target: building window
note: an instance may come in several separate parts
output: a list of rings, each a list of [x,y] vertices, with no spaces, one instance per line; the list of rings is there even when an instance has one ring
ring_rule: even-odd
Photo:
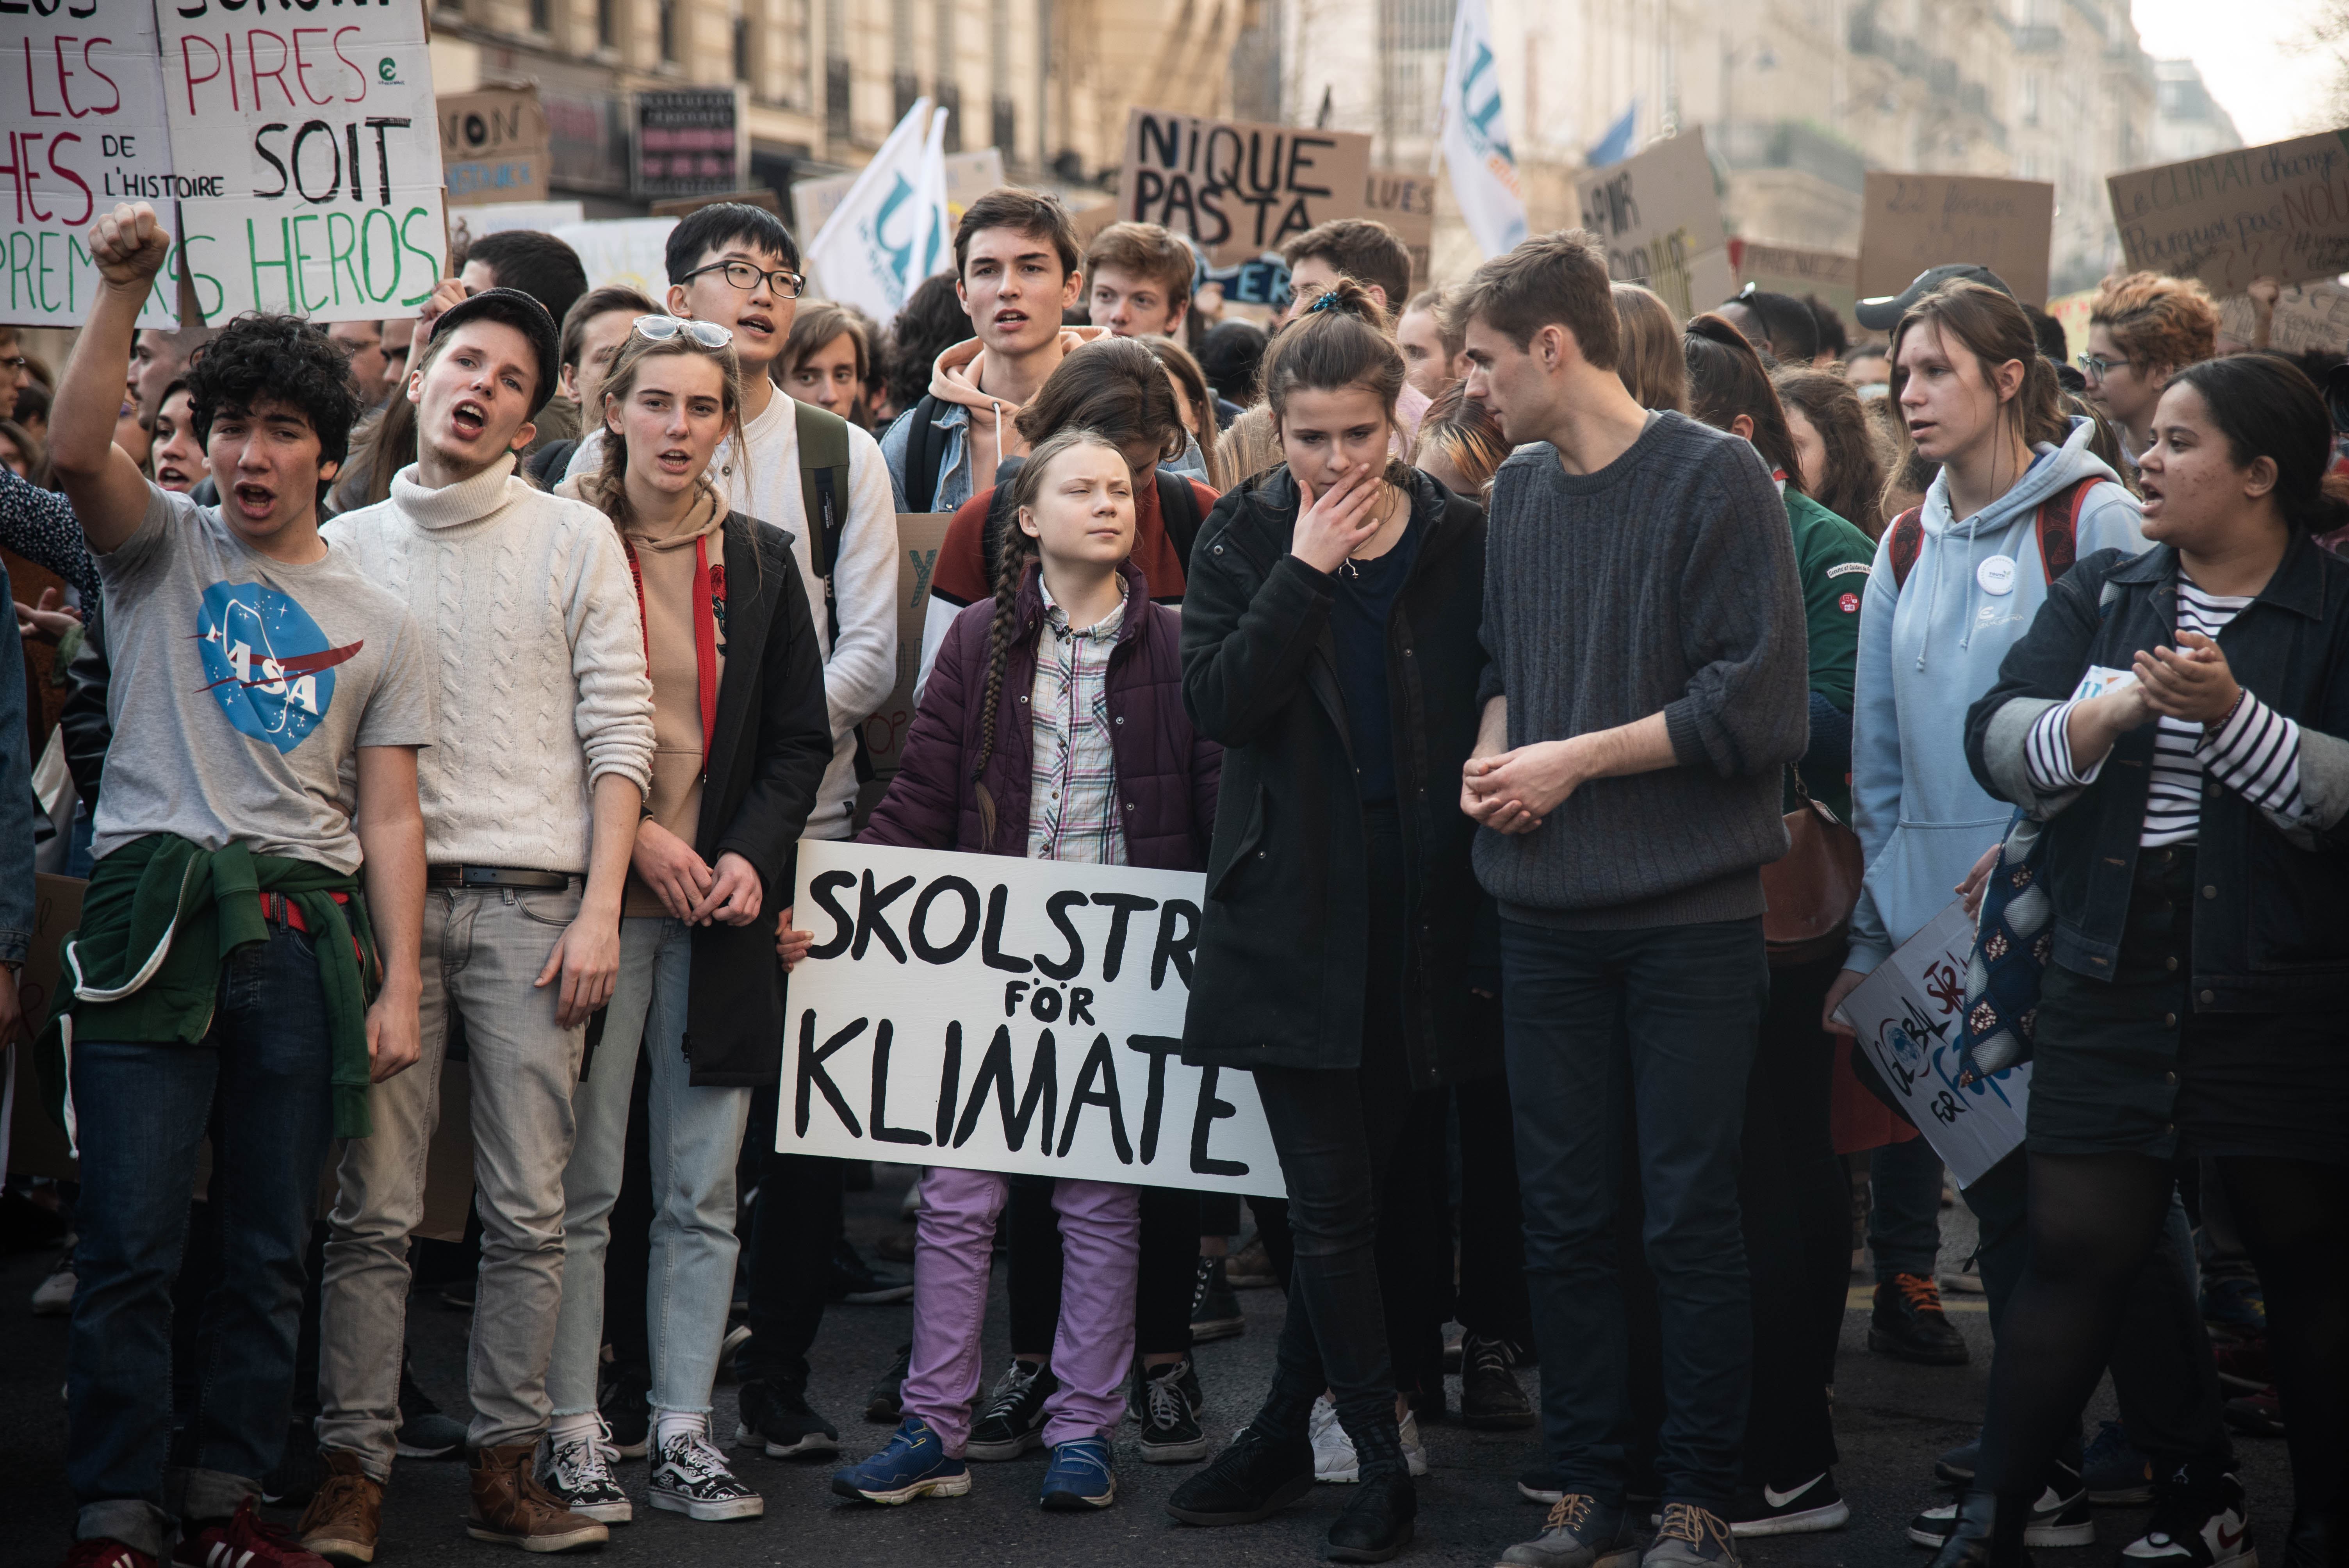
[[[755,69],[753,49],[754,39],[751,23],[748,16],[737,16],[732,23],[732,51],[734,79],[747,85],[755,81]]]
[[[616,13],[619,0],[596,0],[597,43],[599,47],[608,49],[616,47],[618,28]]]
[[[919,78],[911,69],[899,69],[893,72],[892,79],[893,94],[893,120],[902,120],[921,96]]]
[[[992,101],[991,128],[992,145],[999,150],[1008,161],[1017,157],[1016,140],[1017,115],[1014,99],[998,95]]]
[[[534,32],[543,34],[548,32],[550,27],[550,0],[531,0],[529,14],[531,29]]]
[[[936,86],[936,106],[949,112],[943,144],[945,152],[953,153],[962,151],[962,108],[958,83],[942,80]]]
[[[675,63],[678,58],[676,45],[676,0],[659,0],[658,15],[658,59],[665,64]]]
[[[853,76],[851,62],[844,55],[833,54],[826,57],[824,106],[827,138],[841,142],[848,142],[853,133],[851,105]]]

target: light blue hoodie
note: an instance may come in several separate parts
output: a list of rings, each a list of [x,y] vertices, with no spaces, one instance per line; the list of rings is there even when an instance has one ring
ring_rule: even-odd
[[[1868,872],[1852,924],[1853,945],[1846,966],[1866,974],[1938,915],[1981,854],[2000,838],[2013,810],[1981,789],[1963,754],[1965,716],[1971,705],[1994,684],[2001,663],[2047,599],[2047,581],[2034,531],[2037,504],[2081,479],[2100,478],[2081,512],[2076,535],[2077,556],[2109,548],[2143,552],[2138,502],[2088,448],[2092,421],[2075,416],[2071,435],[2061,448],[2040,443],[2033,464],[2012,490],[1971,519],[1951,520],[1946,474],[1936,475],[1922,504],[1923,543],[1904,586],[1897,586],[1890,562],[1891,531],[1880,542],[1863,599],[1853,715],[1854,824],[1861,840]],[[1995,554],[2014,562],[2012,592],[1992,595],[1980,583],[1980,564]]]

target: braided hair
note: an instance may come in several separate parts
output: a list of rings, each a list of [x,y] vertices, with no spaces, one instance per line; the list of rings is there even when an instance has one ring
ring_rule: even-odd
[[[1114,442],[1094,429],[1072,427],[1060,430],[1037,446],[1011,480],[1009,499],[1013,510],[1011,522],[1004,528],[994,572],[995,597],[988,634],[987,672],[981,693],[979,744],[969,770],[981,822],[982,851],[991,847],[998,834],[997,808],[982,779],[996,748],[999,705],[1017,617],[1017,603],[1030,563],[1040,557],[1040,541],[1019,524],[1042,492],[1049,469],[1063,453],[1081,446],[1098,447],[1124,458]]]

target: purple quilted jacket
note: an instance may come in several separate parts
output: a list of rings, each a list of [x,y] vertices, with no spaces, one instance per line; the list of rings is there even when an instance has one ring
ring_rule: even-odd
[[[1029,840],[1032,729],[1026,698],[1032,690],[1042,612],[1037,571],[1031,566],[1017,602],[1015,625],[999,703],[997,738],[984,777],[998,816],[994,841],[984,841],[969,761],[978,755],[993,601],[976,603],[958,614],[939,651],[905,748],[902,765],[858,841],[1025,857]],[[1221,767],[1221,747],[1194,730],[1183,702],[1179,611],[1152,603],[1143,574],[1129,562],[1120,569],[1126,584],[1125,614],[1107,676],[1107,697],[1129,865],[1154,869],[1203,870],[1206,863]]]

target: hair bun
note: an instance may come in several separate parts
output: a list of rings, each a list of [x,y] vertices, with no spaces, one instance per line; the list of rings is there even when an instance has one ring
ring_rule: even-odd
[[[1377,324],[1376,302],[1363,284],[1350,276],[1340,275],[1330,284],[1317,288],[1299,318],[1327,313],[1344,315]]]

